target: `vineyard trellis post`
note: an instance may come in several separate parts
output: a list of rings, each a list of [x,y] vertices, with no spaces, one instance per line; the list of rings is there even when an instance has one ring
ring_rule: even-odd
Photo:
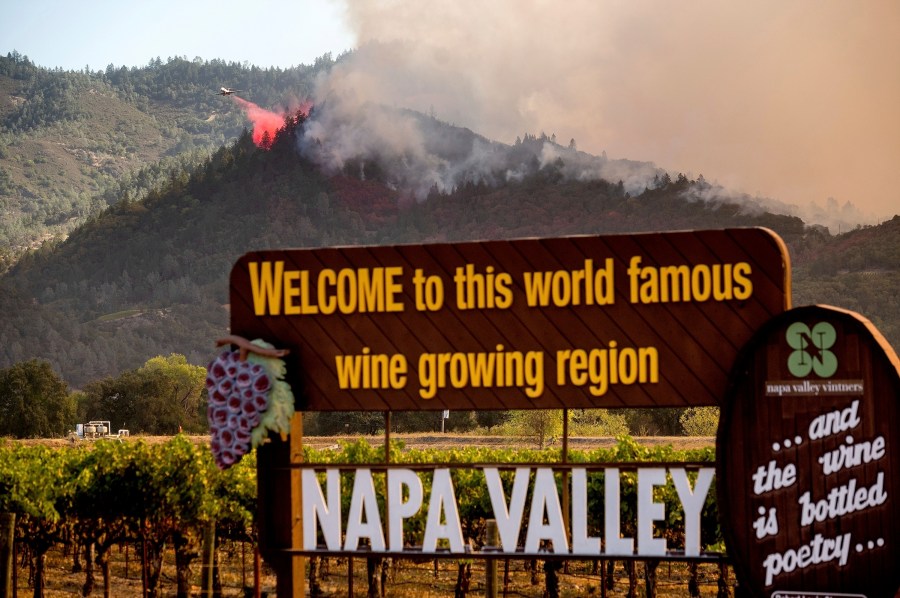
[[[497,598],[498,592],[498,566],[497,559],[489,559],[485,565],[485,594],[486,598]],[[488,519],[486,522],[486,529],[485,538],[486,546],[494,547],[499,545],[499,537],[496,519]]]
[[[254,543],[254,598],[260,598],[261,590],[261,558],[258,543]]]
[[[213,582],[214,576],[215,546],[216,542],[215,525],[215,521],[210,521],[204,527],[202,531],[202,552],[201,575],[201,595],[205,598],[212,598],[214,591],[214,586]]]
[[[15,513],[0,513],[0,598],[10,598],[12,595],[12,580],[15,563],[13,554],[14,548]]]

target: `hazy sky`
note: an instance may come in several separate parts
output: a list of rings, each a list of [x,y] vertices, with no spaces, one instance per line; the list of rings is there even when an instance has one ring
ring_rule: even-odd
[[[343,86],[357,86],[362,97],[424,111],[506,143],[525,133],[554,133],[564,145],[573,137],[581,150],[650,162],[667,169],[705,177],[738,191],[769,196],[789,204],[824,203],[830,196],[881,218],[900,213],[900,4],[897,0],[749,0],[744,2],[620,0],[455,0],[447,3],[412,0],[357,0],[349,2],[159,0],[153,2],[0,0],[0,53],[15,49],[43,67],[103,69],[107,64],[141,66],[154,57],[220,58],[264,66],[307,64],[325,53],[366,46],[336,77]]]
[[[50,68],[82,69],[88,64],[92,70],[105,69],[107,65],[144,66],[152,59],[179,56],[209,60],[216,58],[265,66],[289,67],[300,64],[309,64],[327,52],[338,54],[355,46],[355,37],[345,23],[342,4],[337,2],[302,0],[159,0],[130,2],[121,0],[0,0],[0,50],[5,54],[14,49],[39,65]]]

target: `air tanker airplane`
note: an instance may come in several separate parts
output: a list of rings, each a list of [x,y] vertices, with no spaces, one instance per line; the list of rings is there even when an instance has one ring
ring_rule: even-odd
[[[218,95],[220,95],[225,96],[234,94],[234,93],[243,91],[243,90],[227,88],[228,87],[220,87],[220,92],[219,90]]]

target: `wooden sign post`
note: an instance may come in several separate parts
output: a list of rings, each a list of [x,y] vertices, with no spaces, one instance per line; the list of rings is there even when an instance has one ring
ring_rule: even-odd
[[[16,563],[14,562],[15,522],[15,513],[2,512],[0,515],[0,596],[4,597],[13,596],[13,590],[14,568]]]
[[[820,305],[789,310],[762,328],[736,362],[719,427],[717,447],[719,509],[728,548],[741,584],[754,596],[837,596],[894,597],[900,587],[900,520],[897,508],[900,492],[900,362],[892,349],[868,321],[857,314]]]

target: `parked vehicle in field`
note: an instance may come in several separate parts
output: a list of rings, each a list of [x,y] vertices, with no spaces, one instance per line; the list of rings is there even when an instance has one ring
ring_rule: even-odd
[[[75,430],[69,433],[69,437],[70,441],[74,442],[78,440],[93,440],[101,438],[121,438],[130,436],[129,429],[119,429],[117,433],[111,433],[111,421],[103,420],[93,420],[86,423],[80,423],[75,425]]]

